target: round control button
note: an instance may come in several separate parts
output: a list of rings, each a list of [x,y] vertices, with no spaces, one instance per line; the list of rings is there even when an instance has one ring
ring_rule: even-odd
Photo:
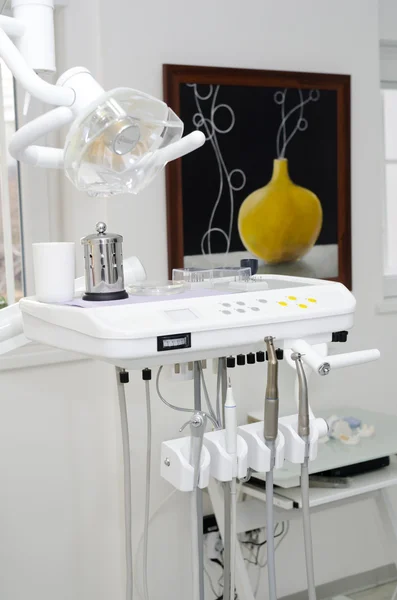
[[[239,301],[237,301],[236,304],[241,306],[245,306],[245,302]]]
[[[295,296],[288,296],[289,301],[290,300],[295,301],[297,300],[297,297]]]
[[[231,311],[227,310],[222,310],[222,313],[228,315],[232,314],[231,313]]]
[[[260,311],[260,308],[258,307],[251,307],[251,310],[254,311]]]
[[[222,306],[227,307],[231,307],[231,304],[229,303],[222,303]]]
[[[305,304],[299,304],[298,306],[301,308],[305,309],[309,307]]]
[[[281,301],[279,301],[278,304],[284,307],[288,306],[287,302]]]
[[[244,313],[247,312],[243,309],[239,308],[235,310],[240,313]]]
[[[318,301],[314,298],[308,298],[307,300],[312,303],[316,303]]]
[[[267,300],[265,299],[259,299],[257,300],[261,303],[267,303]]]

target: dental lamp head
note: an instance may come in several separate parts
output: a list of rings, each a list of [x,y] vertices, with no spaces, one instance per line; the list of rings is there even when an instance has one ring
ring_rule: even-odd
[[[117,88],[106,92],[85,67],[77,67],[69,70],[60,77],[55,85],[47,83],[38,76],[37,72],[55,70],[53,22],[54,0],[12,0],[14,18],[0,16],[0,54],[16,79],[30,95],[57,107],[20,128],[13,137],[8,151],[16,160],[40,167],[64,169],[66,175],[76,188],[93,196],[109,196],[124,193],[137,193],[146,187],[168,162],[184,155],[203,145],[206,136],[198,130],[182,138],[184,124],[175,113],[162,101],[142,92],[128,88]],[[69,127],[64,148],[52,148],[35,145],[38,139],[65,126]],[[9,36],[16,38],[15,45]]]

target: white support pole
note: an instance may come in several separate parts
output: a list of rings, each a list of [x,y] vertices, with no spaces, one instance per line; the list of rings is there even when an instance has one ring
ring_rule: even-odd
[[[34,97],[46,103],[61,106],[71,106],[74,102],[75,98],[75,94],[72,89],[58,86],[48,83],[39,77],[32,68],[29,67],[23,57],[4,30],[0,29],[0,56],[4,61],[22,87]]]
[[[11,214],[8,169],[8,156],[4,104],[2,69],[0,64],[0,153],[1,163],[0,167],[1,179],[0,185],[1,193],[1,206],[3,237],[4,258],[6,279],[6,288],[7,302],[10,305],[15,303],[15,282],[13,252]]]

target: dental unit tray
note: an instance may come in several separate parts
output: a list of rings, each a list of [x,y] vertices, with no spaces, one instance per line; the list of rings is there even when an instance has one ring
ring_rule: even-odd
[[[40,303],[33,297],[22,299],[20,305],[24,323],[24,332],[29,339],[59,348],[94,357],[127,369],[147,367],[158,364],[171,364],[224,356],[240,351],[251,351],[263,349],[264,336],[274,335],[278,345],[287,347],[288,339],[303,337],[313,343],[331,341],[332,332],[351,329],[356,302],[353,296],[342,284],[321,280],[272,275],[265,278],[269,289],[259,291],[226,293],[214,290],[192,289],[179,294],[162,296],[144,295],[130,296],[125,304],[84,308],[73,306]]]

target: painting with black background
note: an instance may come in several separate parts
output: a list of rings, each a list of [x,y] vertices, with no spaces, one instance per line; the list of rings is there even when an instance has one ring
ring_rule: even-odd
[[[268,184],[272,178],[274,159],[287,158],[289,176],[293,183],[315,194],[321,204],[322,220],[312,238],[313,248],[308,238],[308,248],[292,260],[289,254],[281,251],[277,235],[269,232],[270,256],[276,256],[274,260],[260,260],[260,272],[284,273],[325,278],[338,277],[338,174],[337,151],[337,91],[330,89],[308,89],[227,85],[204,85],[181,83],[179,87],[180,99],[180,116],[185,125],[185,135],[198,128],[205,133],[207,140],[202,148],[182,158],[183,233],[185,266],[217,266],[238,264],[241,257],[250,256],[239,232],[238,217],[240,208],[247,196]],[[284,214],[277,213],[281,230],[291,218],[291,212],[287,207]],[[302,212],[303,216],[291,225],[296,232],[311,217]],[[263,216],[262,224],[272,221],[271,207]]]

